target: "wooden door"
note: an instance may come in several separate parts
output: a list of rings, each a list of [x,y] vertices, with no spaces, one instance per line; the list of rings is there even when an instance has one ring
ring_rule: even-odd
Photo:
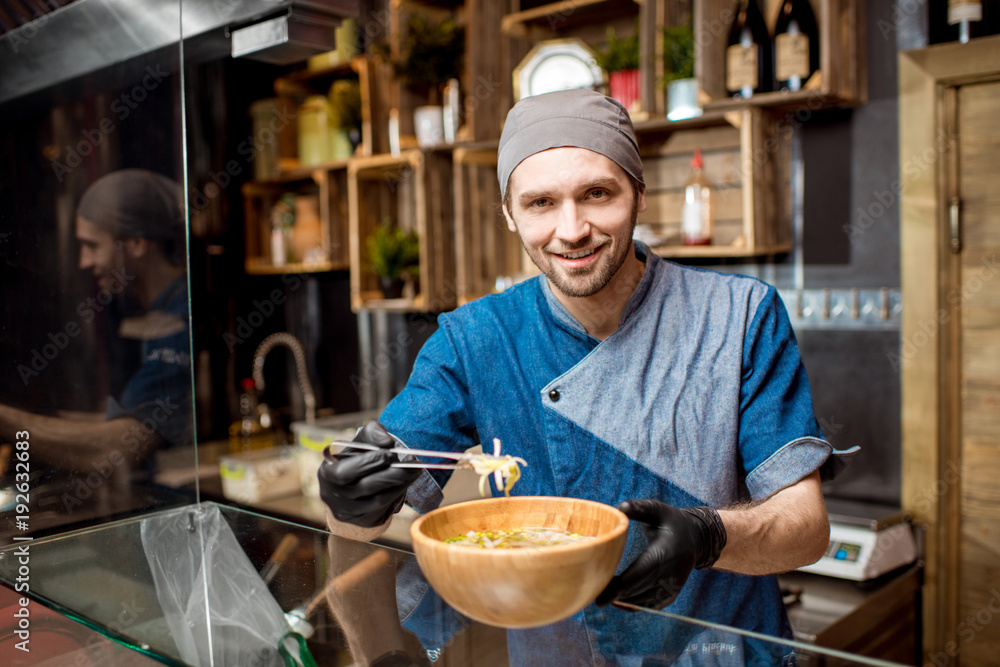
[[[900,362],[902,385],[903,503],[926,529],[923,625],[925,665],[995,665],[1000,651],[1000,263],[1000,38],[982,38],[965,45],[951,44],[900,54],[899,80],[902,285],[904,304]]]
[[[957,197],[949,202],[949,223],[954,215],[958,278],[949,293],[958,306],[960,327],[956,341],[958,399],[957,418],[961,478],[959,499],[960,521],[957,640],[962,649],[960,665],[996,664],[1000,638],[1000,264],[1000,123],[1000,81],[959,86],[948,93],[956,99],[953,117],[957,149],[951,170]]]

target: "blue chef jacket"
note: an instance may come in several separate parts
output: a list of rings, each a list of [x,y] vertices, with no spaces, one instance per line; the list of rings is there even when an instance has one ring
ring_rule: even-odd
[[[828,479],[847,463],[824,439],[814,416],[808,382],[786,312],[774,288],[756,279],[684,267],[663,260],[636,242],[636,253],[647,269],[624,310],[619,329],[603,342],[591,337],[557,300],[541,276],[441,315],[437,332],[424,345],[405,388],[387,407],[379,421],[410,447],[459,451],[500,438],[503,453],[524,458],[529,464],[511,494],[571,496],[614,505],[626,499],[653,498],[678,507],[701,505],[724,507],[740,501],[762,500],[819,468]],[[696,640],[706,646],[733,641],[709,634],[697,640],[665,632],[662,618],[591,605],[570,619],[544,628],[508,632],[511,664],[641,664],[641,656],[664,656],[680,662]],[[668,612],[790,639],[791,635],[776,579],[702,569],[694,572]],[[404,620],[427,645],[441,645],[448,633],[432,591],[414,577],[410,583],[401,580],[400,603]],[[410,488],[406,501],[421,513],[438,506],[447,472],[427,471]],[[632,523],[620,571],[647,545],[639,524]],[[738,652],[728,664],[757,663],[753,645],[726,648]],[[775,656],[762,656],[759,664],[776,664]]]
[[[124,416],[132,416],[142,424],[125,435],[121,443],[129,448],[139,448],[154,430],[163,439],[165,447],[190,444],[193,440],[190,362],[190,347],[188,323],[188,295],[186,277],[180,277],[169,284],[156,298],[150,306],[150,313],[156,313],[168,320],[172,326],[150,338],[143,341],[141,348],[142,359],[140,368],[129,381],[119,398],[110,397],[106,419],[112,419]]]

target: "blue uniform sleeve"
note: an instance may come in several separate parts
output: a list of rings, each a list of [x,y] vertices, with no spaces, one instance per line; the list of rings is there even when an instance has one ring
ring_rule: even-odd
[[[746,484],[753,499],[762,499],[796,482],[823,465],[823,475],[829,479],[847,464],[839,459],[831,460],[829,465],[824,466],[831,457],[832,447],[826,442],[814,416],[812,399],[808,380],[786,310],[775,289],[769,286],[751,319],[744,342],[740,406],[739,444],[742,462],[747,475]]]
[[[129,381],[119,399],[110,403],[107,420],[129,415],[142,423],[142,429],[135,435],[140,438],[155,431],[169,446],[192,444],[193,438],[193,415],[192,410],[189,341],[186,327],[183,331],[145,342],[142,348],[143,358],[140,368]]]
[[[479,442],[469,394],[465,368],[448,331],[446,317],[442,315],[440,328],[430,337],[418,355],[412,372],[404,389],[388,405],[379,418],[384,427],[406,445],[413,448],[460,452],[474,446]],[[441,489],[450,475],[450,471],[424,471],[410,488],[405,501],[420,512],[425,512],[437,506],[441,499]]]
[[[418,355],[411,375],[403,391],[390,402],[380,417],[380,422],[407,446],[440,451],[463,451],[478,443],[478,435],[474,425],[464,367],[442,316],[440,328],[430,337]],[[428,584],[414,561],[397,573],[397,594],[403,626],[417,636],[426,650],[432,653],[440,651],[458,631],[468,624],[468,620],[444,603]],[[438,507],[442,499],[441,491],[451,471],[425,470],[407,491],[406,502],[422,513]]]

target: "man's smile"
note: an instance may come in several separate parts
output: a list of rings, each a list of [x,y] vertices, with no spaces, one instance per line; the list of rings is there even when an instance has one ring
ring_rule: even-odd
[[[597,262],[606,244],[602,243],[598,245],[578,250],[574,250],[569,252],[549,252],[561,266],[567,269],[581,269],[589,266]]]

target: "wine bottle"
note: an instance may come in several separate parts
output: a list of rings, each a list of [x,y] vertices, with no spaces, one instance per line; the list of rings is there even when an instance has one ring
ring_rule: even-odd
[[[775,89],[786,91],[796,91],[801,89],[812,75],[819,69],[819,33],[814,13],[809,0],[783,0],[774,32]]]
[[[772,53],[771,42],[767,28],[757,0],[740,0],[730,30],[726,55],[726,89],[735,98],[748,98],[753,95],[771,90],[772,78]]]
[[[712,188],[703,171],[703,161],[700,149],[696,149],[691,164],[691,171],[685,186],[681,231],[683,245],[707,245],[711,243],[712,237]]]
[[[966,44],[970,38],[970,21],[982,21],[982,3],[977,0],[949,0],[948,5],[948,21],[949,25],[960,25],[959,41]]]

